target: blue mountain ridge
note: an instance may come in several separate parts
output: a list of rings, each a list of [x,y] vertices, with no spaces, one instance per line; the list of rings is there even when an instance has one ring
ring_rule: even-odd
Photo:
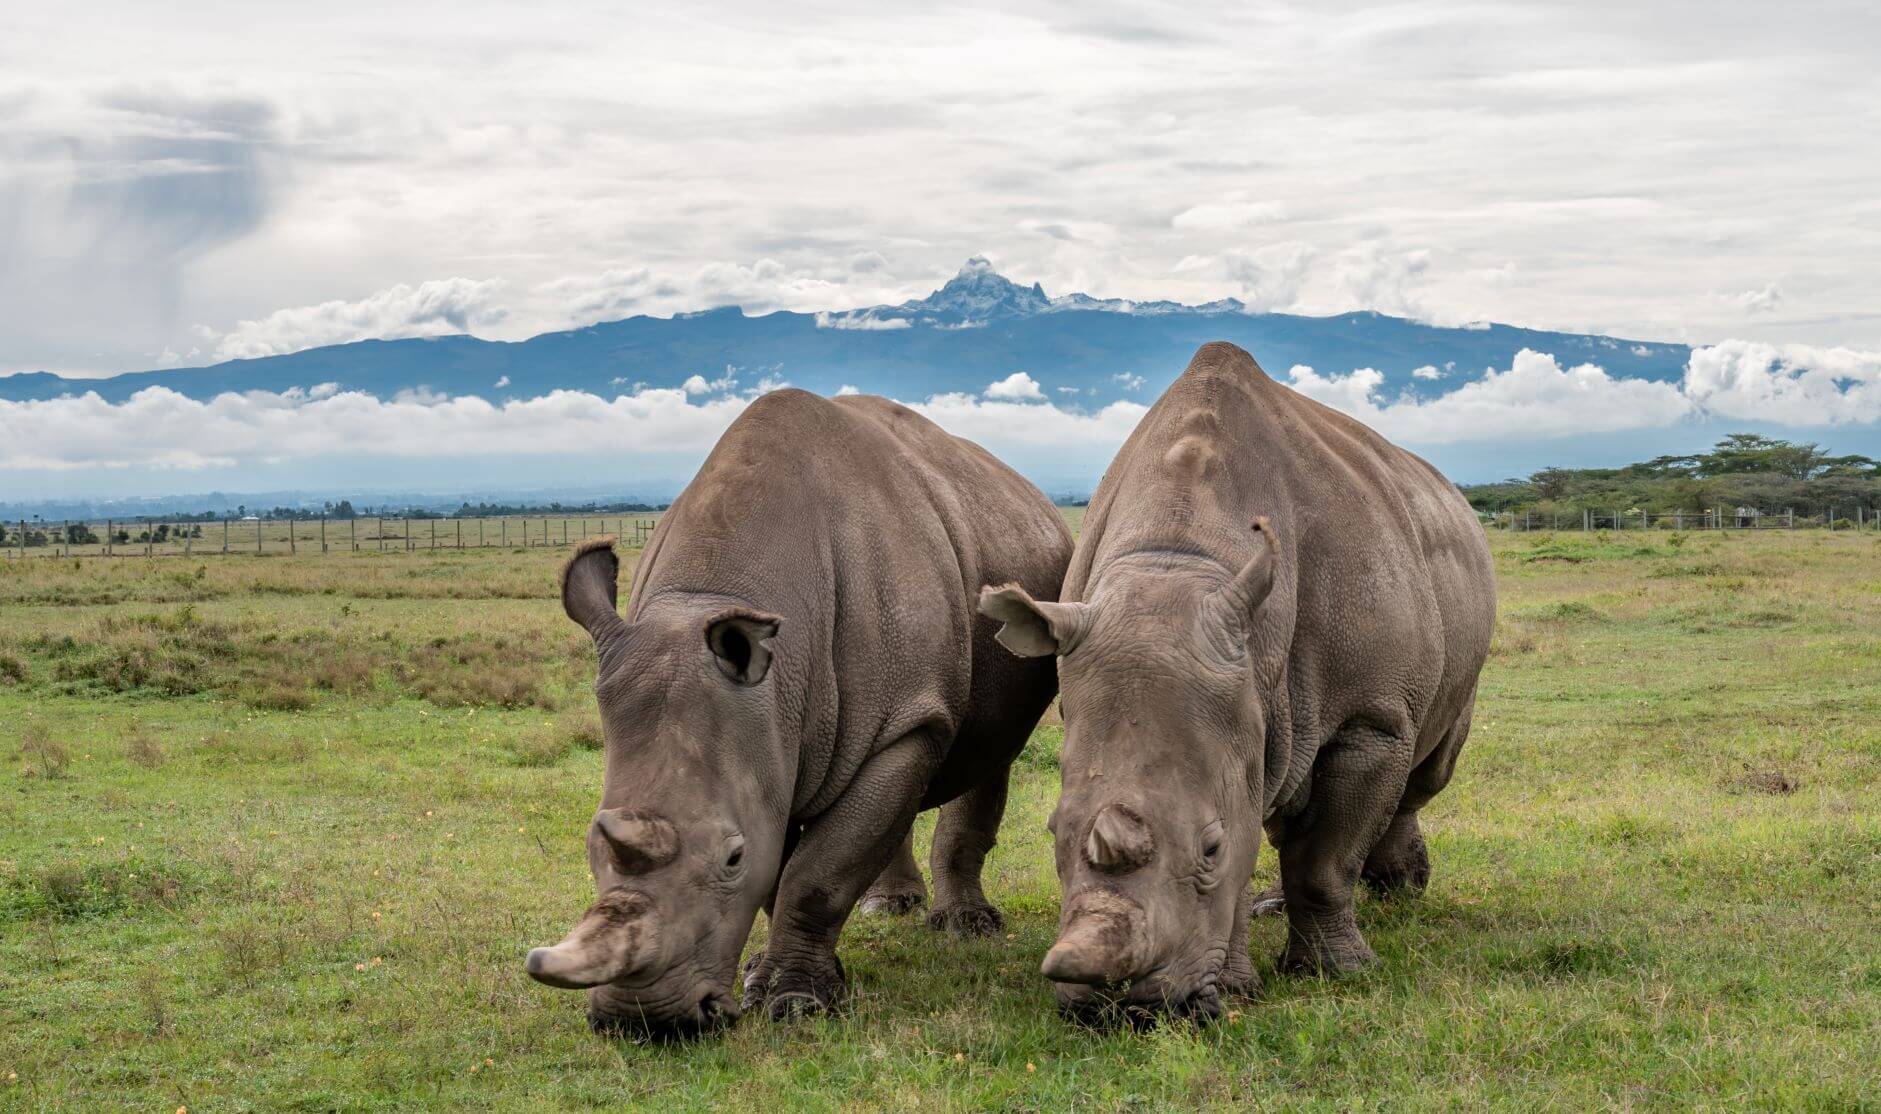
[[[1154,399],[1203,343],[1222,339],[1245,347],[1277,378],[1299,363],[1330,375],[1368,367],[1383,373],[1386,393],[1437,394],[1490,368],[1506,368],[1523,347],[1553,354],[1565,365],[1594,362],[1616,376],[1677,380],[1691,354],[1688,346],[1492,325],[1461,328],[1436,326],[1368,311],[1321,317],[1251,312],[1232,299],[1200,305],[1096,299],[1080,293],[1050,298],[1040,286],[1015,284],[977,257],[930,296],[896,305],[825,314],[780,311],[749,317],[736,305],[667,317],[637,316],[511,343],[466,336],[354,342],[200,367],[131,372],[100,379],[73,379],[39,371],[0,377],[0,399],[30,400],[93,392],[116,403],[147,387],[161,386],[200,400],[228,391],[282,391],[328,383],[386,398],[408,389],[500,399],[535,397],[560,388],[611,396],[643,386],[674,388],[696,373],[709,381],[731,375],[745,391],[767,377],[826,394],[845,386],[904,399],[982,390],[991,382],[1022,370],[1041,383],[1048,397],[1081,407]],[[1446,371],[1439,381],[1417,380],[1411,371],[1429,365]]]

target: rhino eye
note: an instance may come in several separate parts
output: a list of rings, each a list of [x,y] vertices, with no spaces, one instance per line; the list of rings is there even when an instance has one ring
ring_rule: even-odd
[[[742,837],[733,837],[728,850],[725,861],[726,870],[735,869],[744,861],[745,844]]]
[[[1205,864],[1212,866],[1219,856],[1223,845],[1224,833],[1223,827],[1220,821],[1215,821],[1204,831],[1202,839],[1202,853]]]

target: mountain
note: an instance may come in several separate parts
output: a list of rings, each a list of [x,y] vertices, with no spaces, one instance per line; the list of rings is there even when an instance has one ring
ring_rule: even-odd
[[[1081,293],[1050,297],[1041,286],[1016,284],[976,257],[933,294],[897,305],[823,313],[774,312],[751,317],[735,306],[665,317],[638,316],[514,342],[488,341],[469,336],[357,342],[202,367],[133,372],[102,379],[69,379],[39,371],[0,378],[0,399],[43,399],[92,391],[115,403],[146,387],[161,386],[198,399],[229,391],[308,389],[327,383],[388,398],[407,389],[497,399],[534,397],[559,388],[613,395],[641,386],[677,387],[696,374],[721,390],[749,390],[768,378],[828,394],[844,386],[909,399],[956,391],[976,392],[1018,370],[1030,374],[1051,395],[1093,407],[1121,399],[1150,400],[1182,370],[1198,345],[1217,339],[1239,343],[1277,377],[1299,363],[1333,375],[1369,366],[1384,374],[1387,390],[1433,388],[1427,377],[1464,380],[1490,367],[1506,369],[1522,347],[1553,354],[1565,365],[1594,362],[1616,375],[1666,380],[1680,377],[1691,349],[1677,345],[1490,325],[1451,329],[1365,311],[1324,317],[1252,312],[1233,298],[1201,305],[1094,298]]]

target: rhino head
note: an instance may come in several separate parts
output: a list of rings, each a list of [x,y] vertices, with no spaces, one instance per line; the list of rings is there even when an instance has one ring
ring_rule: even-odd
[[[683,1037],[735,1022],[737,964],[759,908],[774,891],[783,855],[793,771],[784,768],[770,640],[783,620],[717,598],[679,592],[643,607],[636,622],[628,625],[616,611],[618,561],[609,543],[584,545],[563,571],[564,610],[594,638],[600,659],[596,690],[605,735],[606,771],[602,803],[587,832],[586,851],[598,898],[562,942],[530,951],[525,970],[547,986],[588,990],[591,1021],[597,1029]]]
[[[1238,907],[1258,850],[1266,716],[1259,694],[1260,655],[1251,648],[1260,607],[1272,589],[1278,549],[1264,519],[1255,525],[1268,541],[1237,574],[1205,561],[1161,554],[1125,557],[1106,565],[1084,604],[1038,602],[1016,586],[984,588],[979,610],[1004,624],[996,637],[1020,656],[1058,655],[1064,722],[1060,800],[1050,820],[1062,893],[1060,934],[1041,965],[1066,1013],[1089,1021],[1170,1013],[1207,1019],[1220,1012],[1220,979],[1236,929]]]

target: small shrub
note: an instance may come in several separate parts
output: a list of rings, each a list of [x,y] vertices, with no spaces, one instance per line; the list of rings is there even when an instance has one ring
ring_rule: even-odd
[[[1494,630],[1490,652],[1492,656],[1532,653],[1539,647],[1539,640],[1533,627],[1526,623],[1505,620],[1497,622]]]
[[[569,739],[559,731],[544,729],[525,735],[513,746],[514,764],[528,768],[536,768],[554,766],[570,753],[572,745]]]
[[[23,659],[10,653],[0,652],[0,684],[23,684],[30,675],[29,667]]]
[[[141,726],[134,728],[127,742],[127,753],[132,762],[147,769],[159,768],[167,759],[166,753],[160,742],[148,731]]]
[[[242,689],[240,699],[249,706],[258,710],[277,711],[304,711],[313,705],[312,695],[304,688],[287,681],[276,678],[265,680]]]
[[[1748,763],[1743,763],[1743,772],[1738,781],[1739,785],[1754,792],[1783,796],[1792,794],[1800,787],[1800,783],[1790,775],[1780,769],[1772,768],[1762,769],[1754,768]]]
[[[27,726],[22,735],[20,756],[26,767],[23,773],[27,776],[37,776],[49,779],[62,779],[68,776],[71,762],[70,753],[60,744],[52,739],[44,724],[32,723]]]
[[[308,665],[307,680],[315,688],[348,695],[364,692],[373,686],[373,663],[365,653],[358,651],[343,652],[335,648],[334,653],[315,655]]]

